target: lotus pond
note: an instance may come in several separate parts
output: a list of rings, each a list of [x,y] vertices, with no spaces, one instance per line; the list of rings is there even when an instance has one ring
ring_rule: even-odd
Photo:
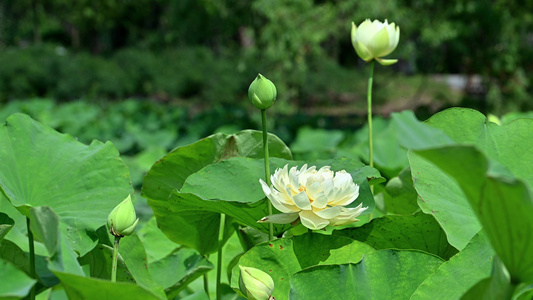
[[[145,175],[129,169],[118,148],[125,144],[94,140],[88,144],[19,112],[4,119],[0,129],[0,298],[11,299],[319,299],[529,299],[533,298],[533,118],[527,113],[494,117],[466,108],[453,108],[437,113],[421,123],[411,110],[392,114],[389,120],[372,119],[372,83],[375,60],[386,67],[398,60],[385,58],[398,45],[399,29],[392,23],[367,20],[352,29],[352,42],[358,55],[370,64],[367,126],[352,133],[301,128],[293,142],[286,143],[267,128],[267,109],[275,103],[277,91],[273,83],[259,74],[247,93],[261,118],[261,131],[251,129],[214,134],[174,146],[176,136],[163,126],[146,135],[135,123],[128,124],[142,133],[128,145],[164,144],[152,155]],[[177,147],[167,153],[165,146]],[[143,219],[136,219],[141,210]]]

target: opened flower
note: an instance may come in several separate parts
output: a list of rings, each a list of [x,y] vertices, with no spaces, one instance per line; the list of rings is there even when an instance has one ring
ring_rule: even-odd
[[[398,59],[383,59],[383,57],[391,53],[397,46],[399,41],[400,29],[394,22],[389,24],[387,20],[383,23],[377,20],[371,21],[367,19],[357,27],[352,21],[351,39],[352,44],[359,56],[368,63],[374,59],[383,65],[390,65],[396,63]]]
[[[287,164],[281,169],[277,169],[271,177],[272,186],[268,186],[264,181],[259,179],[265,194],[275,208],[283,213],[263,217],[259,222],[265,222],[283,224],[293,223],[299,218],[304,226],[313,230],[321,229],[329,225],[344,225],[358,221],[357,217],[368,207],[362,207],[362,203],[356,207],[350,208],[345,207],[353,202],[359,195],[359,186],[353,182],[351,175],[344,170],[336,172],[331,171],[329,166],[325,166],[317,170],[315,166],[308,168],[306,164],[298,170],[295,166],[289,170]]]

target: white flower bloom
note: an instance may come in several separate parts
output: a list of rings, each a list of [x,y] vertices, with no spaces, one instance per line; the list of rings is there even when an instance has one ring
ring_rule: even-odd
[[[308,168],[306,164],[298,170],[295,166],[289,170],[286,164],[283,169],[278,168],[271,177],[272,184],[270,188],[264,181],[259,179],[265,194],[275,208],[283,213],[262,218],[259,222],[263,222],[285,224],[294,222],[299,218],[304,226],[313,230],[321,229],[329,225],[345,225],[357,221],[356,217],[360,215],[367,207],[362,208],[362,203],[354,208],[343,207],[352,203],[359,195],[359,186],[353,182],[351,175],[344,170],[336,172],[331,171],[329,166],[325,166],[317,170],[315,166]]]
[[[390,65],[396,63],[398,59],[383,59],[383,57],[391,53],[397,46],[399,41],[400,29],[394,22],[389,24],[387,20],[383,23],[377,20],[371,22],[368,18],[357,27],[352,21],[351,40],[353,46],[360,57],[367,62],[369,62],[375,59],[382,65]]]

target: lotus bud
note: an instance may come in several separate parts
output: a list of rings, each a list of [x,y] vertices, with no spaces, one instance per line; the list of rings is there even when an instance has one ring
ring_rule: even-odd
[[[250,100],[257,108],[262,110],[270,107],[274,104],[277,95],[277,91],[275,85],[269,80],[259,73],[256,78],[251,84],[248,91],[248,96]]]
[[[273,300],[272,294],[274,289],[274,283],[272,278],[266,273],[258,269],[250,267],[244,267],[239,265],[240,273],[239,287],[242,293],[250,300]]]
[[[489,122],[496,123],[494,124],[501,125],[501,120],[496,116],[492,114],[488,114],[487,118]]]
[[[400,29],[394,22],[389,24],[387,20],[383,23],[377,20],[371,21],[367,19],[358,26],[357,26],[352,22],[351,38],[352,44],[358,56],[367,62],[371,61],[374,59],[383,65],[391,65],[397,62],[397,59],[383,59],[383,57],[389,54],[397,47],[399,40]]]
[[[135,210],[129,194],[128,197],[116,206],[108,216],[107,224],[110,229],[110,233],[115,236],[119,237],[128,236],[134,232],[139,220],[136,216]]]

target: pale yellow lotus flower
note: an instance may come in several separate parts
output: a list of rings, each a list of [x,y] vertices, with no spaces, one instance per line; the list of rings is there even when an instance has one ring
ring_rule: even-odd
[[[394,22],[389,24],[387,20],[383,23],[377,20],[371,22],[370,19],[365,19],[358,27],[352,22],[351,38],[352,44],[355,50],[360,57],[368,63],[374,59],[383,65],[390,65],[396,63],[398,59],[383,59],[383,57],[391,53],[398,45],[400,33],[400,29]]]
[[[306,164],[298,170],[295,166],[289,170],[287,164],[283,168],[278,168],[271,177],[272,184],[270,188],[264,181],[260,179],[263,191],[274,207],[283,213],[264,217],[259,222],[286,224],[294,222],[299,218],[304,226],[313,230],[321,229],[329,225],[345,225],[357,221],[357,217],[369,207],[362,207],[362,203],[356,207],[350,208],[345,207],[353,202],[359,195],[359,186],[353,182],[351,175],[344,170],[336,172],[331,171],[329,166],[325,166],[317,170],[315,166],[308,168]]]

